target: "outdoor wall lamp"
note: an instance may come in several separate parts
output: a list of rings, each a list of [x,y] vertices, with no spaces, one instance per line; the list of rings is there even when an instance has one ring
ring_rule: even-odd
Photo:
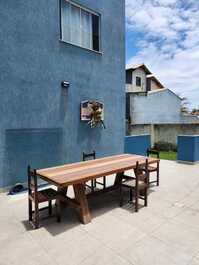
[[[61,84],[62,88],[69,88],[70,84],[68,81],[62,81]]]

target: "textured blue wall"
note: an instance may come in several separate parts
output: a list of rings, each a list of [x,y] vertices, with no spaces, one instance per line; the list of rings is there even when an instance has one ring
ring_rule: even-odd
[[[181,123],[181,102],[180,98],[168,89],[163,89],[165,90],[153,91],[149,92],[147,96],[131,94],[131,98],[130,103],[131,109],[130,109],[132,124],[161,124],[168,123],[166,124],[175,123]]]
[[[191,136],[178,136],[178,159],[179,161],[190,162],[198,162],[199,160],[199,135],[194,135],[196,136],[189,135]]]
[[[147,154],[147,149],[151,147],[151,140],[150,135],[141,135],[137,136],[126,136],[125,139],[125,153],[128,153],[142,155],[146,156]]]
[[[81,4],[98,12],[102,15],[102,55],[97,53],[73,46],[59,41],[60,36],[59,19],[59,7],[58,0],[17,0],[0,1],[0,39],[1,43],[0,56],[0,121],[0,186],[6,186],[25,179],[25,167],[27,163],[31,163],[36,167],[42,167],[67,162],[81,161],[81,155],[83,151],[90,151],[95,149],[98,157],[113,154],[122,153],[124,149],[125,119],[125,54],[124,50],[125,18],[125,4],[123,0],[101,0],[82,0],[76,1]],[[105,105],[105,122],[107,129],[91,129],[84,123],[80,122],[80,101],[94,99],[102,101]],[[62,91],[60,84],[62,80],[68,80],[71,85],[67,92]]]

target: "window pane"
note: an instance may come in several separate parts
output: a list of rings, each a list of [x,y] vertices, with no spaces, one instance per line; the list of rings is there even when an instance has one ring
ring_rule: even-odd
[[[79,8],[75,6],[71,5],[70,24],[71,26],[71,43],[78,44],[76,45],[81,45],[81,39],[80,22],[80,8]]]
[[[92,35],[91,14],[89,12],[82,10],[81,11],[81,34],[82,42],[82,46],[86,48],[92,49]]]
[[[100,28],[99,30],[100,17],[78,5],[74,4],[70,1],[69,2],[65,0],[60,0],[61,6],[61,38],[62,40],[85,48],[92,49],[99,52],[100,48],[99,34]]]
[[[99,16],[93,14],[92,17],[92,24],[93,40],[93,50],[98,51],[99,51],[99,47],[100,49],[99,44]]]
[[[66,41],[70,41],[70,4],[64,0],[61,0],[61,22],[62,36],[62,40]]]
[[[141,78],[140,77],[136,77],[136,86],[139,86],[140,88],[141,84]]]

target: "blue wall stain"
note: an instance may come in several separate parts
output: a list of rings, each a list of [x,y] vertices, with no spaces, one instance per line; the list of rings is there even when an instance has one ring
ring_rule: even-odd
[[[82,152],[96,151],[98,157],[122,153],[124,149],[125,122],[125,4],[123,0],[100,1],[96,0],[79,0],[78,3],[101,14],[101,32],[102,54],[95,53],[60,41],[59,12],[59,1],[51,0],[22,0],[18,1],[9,0],[0,2],[0,34],[1,38],[0,61],[0,147],[0,186],[11,185],[26,178],[24,169],[27,163],[31,163],[36,167],[52,166],[56,164],[80,161],[82,157]],[[80,102],[85,100],[98,100],[104,103],[105,109],[105,124],[108,129],[90,129],[88,125],[80,121]],[[70,86],[67,92],[62,90],[61,85],[62,80],[70,81]],[[48,154],[48,144],[54,146],[52,157]],[[42,152],[39,146],[42,141],[47,152]],[[58,128],[62,132],[52,133],[51,130]],[[18,157],[16,162],[12,161],[14,157]],[[38,130],[37,134],[34,130]]]
[[[147,149],[151,147],[151,140],[150,135],[141,135],[137,136],[126,136],[125,139],[125,153],[135,154],[142,155],[146,156],[147,154]]]
[[[198,162],[199,160],[199,136],[197,135],[193,136],[189,135],[191,136],[178,136],[178,159],[179,161],[190,162]]]

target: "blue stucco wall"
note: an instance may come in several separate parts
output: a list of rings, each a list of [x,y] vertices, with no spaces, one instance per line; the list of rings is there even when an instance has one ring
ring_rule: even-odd
[[[199,160],[199,135],[194,135],[196,136],[190,135],[186,136],[178,136],[178,159],[179,161],[190,162],[198,162]]]
[[[125,153],[128,153],[142,155],[146,156],[147,154],[147,149],[151,147],[151,139],[150,135],[140,135],[136,136],[126,136],[125,139],[125,148],[124,146]]]
[[[163,124],[180,123],[182,122],[181,118],[181,99],[176,95],[168,89],[163,89],[165,90],[160,90],[156,92],[150,91],[147,96],[141,95],[131,94],[130,105],[130,111],[131,119],[133,124]]]
[[[122,153],[124,149],[125,119],[125,53],[124,49],[125,19],[125,4],[123,0],[101,0],[80,0],[76,2],[100,13],[102,22],[101,29],[102,55],[97,53],[73,46],[59,41],[60,36],[59,17],[59,0],[17,0],[0,1],[0,39],[1,43],[0,56],[0,154],[0,187],[11,185],[16,182],[25,180],[25,165],[30,162],[34,167],[42,167],[81,160],[82,151],[88,152],[95,149],[98,157],[108,155]],[[107,129],[91,129],[84,123],[80,122],[80,101],[95,99],[105,103],[105,122]],[[68,80],[71,85],[67,92],[63,91],[60,85],[62,80]]]

